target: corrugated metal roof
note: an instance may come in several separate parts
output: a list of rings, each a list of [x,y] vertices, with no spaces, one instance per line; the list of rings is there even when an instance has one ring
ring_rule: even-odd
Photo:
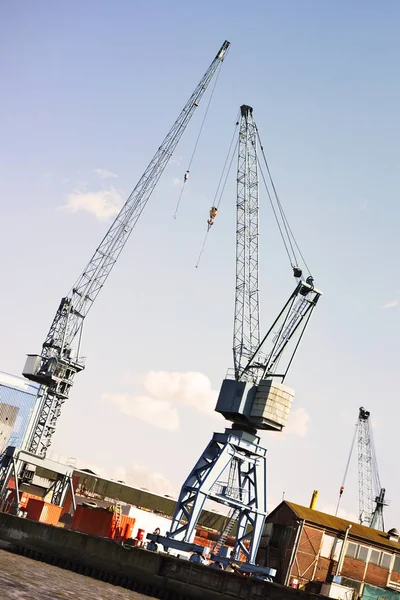
[[[74,469],[74,475],[78,475],[80,484],[86,479],[85,489],[90,493],[93,492],[105,498],[118,498],[120,501],[146,509],[159,512],[167,516],[172,517],[176,504],[176,499],[158,494],[147,490],[134,487],[117,481],[113,481],[78,469]],[[227,517],[223,514],[203,509],[198,522],[201,526],[221,531]],[[51,477],[51,473],[39,467],[35,472],[42,477]],[[92,499],[96,502],[96,496]]]
[[[349,533],[349,538],[353,538],[395,550],[400,553],[400,543],[395,541],[389,541],[387,533],[374,529],[328,514],[290,502],[285,501],[281,504],[286,504],[298,518],[303,519],[308,522],[335,531],[345,532],[348,526],[351,525]]]

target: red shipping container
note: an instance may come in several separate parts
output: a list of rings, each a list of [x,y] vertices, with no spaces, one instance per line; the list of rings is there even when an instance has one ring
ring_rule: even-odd
[[[101,537],[105,537],[119,541],[130,537],[135,523],[135,519],[124,515],[120,515],[120,525],[117,527],[117,518],[115,512],[102,508],[93,508],[81,505],[78,505],[75,512],[71,526],[72,530]]]
[[[62,511],[62,507],[51,504],[46,502],[42,499],[29,498],[28,502],[26,506],[26,518],[37,521],[52,525],[57,525]]]

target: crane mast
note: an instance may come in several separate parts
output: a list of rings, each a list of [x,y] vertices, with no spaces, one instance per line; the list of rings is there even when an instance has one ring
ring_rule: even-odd
[[[360,407],[357,426],[358,430],[358,469],[359,491],[359,519],[360,523],[377,530],[384,531],[384,520],[383,509],[387,504],[385,500],[385,488],[381,487],[376,458],[370,421],[370,412],[363,407]]]
[[[243,105],[241,109],[238,149],[236,222],[236,275],[233,344],[233,352],[235,377],[238,378],[260,342],[258,265],[259,251],[258,245],[259,235],[259,195],[257,152],[257,130],[253,115],[253,108]]]
[[[236,248],[236,272],[233,350],[234,365],[233,376],[223,380],[215,410],[232,423],[223,433],[215,433],[182,486],[173,518],[171,530],[166,538],[153,534],[146,536],[156,544],[160,543],[165,547],[185,549],[201,553],[191,542],[199,516],[207,498],[230,508],[226,525],[212,551],[215,560],[224,561],[223,545],[228,535],[235,531],[235,544],[232,558],[237,561],[244,556],[249,565],[254,565],[266,515],[266,450],[259,445],[258,430],[280,431],[285,426],[290,410],[294,392],[283,383],[310,317],[321,294],[314,286],[312,277],[302,280],[302,271],[294,266],[294,273],[298,280],[296,287],[264,338],[260,342],[258,270],[258,166],[257,145],[258,133],[251,106],[243,105],[241,109],[238,150]],[[270,575],[272,570],[264,569],[264,574]],[[254,573],[262,568],[254,566]]]
[[[211,80],[224,58],[230,44],[225,41],[201,80],[158,149],[136,186],[126,201],[86,267],[68,295],[62,299],[45,340],[40,355],[29,355],[23,373],[25,377],[40,384],[35,410],[25,435],[24,446],[30,453],[45,457],[52,440],[61,411],[61,407],[68,398],[77,373],[84,369],[85,361],[80,355],[81,340],[84,320],[108,277],[127,241],[155,187]]]

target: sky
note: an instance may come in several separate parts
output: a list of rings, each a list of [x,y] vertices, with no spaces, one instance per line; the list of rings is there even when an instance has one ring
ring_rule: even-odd
[[[176,493],[214,432],[224,430],[226,423],[213,409],[221,382],[232,365],[232,335],[235,277],[235,172],[231,171],[215,224],[209,235],[199,267],[195,268],[221,171],[241,104],[251,104],[280,198],[317,285],[323,293],[285,383],[297,390],[289,425],[283,434],[260,434],[267,453],[267,489],[269,509],[285,498],[308,506],[314,488],[319,490],[319,510],[335,511],[360,405],[370,409],[381,482],[392,504],[386,509],[386,527],[400,527],[400,481],[397,470],[400,411],[397,380],[400,296],[398,278],[398,166],[400,154],[399,83],[398,76],[400,9],[399,2],[288,0],[277,2],[257,0],[247,6],[234,0],[192,2],[176,0],[56,2],[23,0],[13,3],[1,2],[0,67],[3,79],[0,100],[0,259],[2,286],[0,301],[0,370],[20,376],[27,352],[38,354],[61,298],[68,293],[224,40],[232,45],[222,67],[177,217],[173,219],[182,179],[192,155],[208,96],[192,120],[86,321],[82,352],[88,359],[62,412],[52,447],[52,457],[71,457],[114,478],[166,493]],[[266,332],[295,285],[267,200],[260,191],[260,282],[262,331]],[[357,458],[353,456],[341,504],[342,515],[358,519]]]

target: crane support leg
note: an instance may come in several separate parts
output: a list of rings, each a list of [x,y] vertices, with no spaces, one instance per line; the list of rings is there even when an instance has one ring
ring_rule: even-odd
[[[226,506],[238,513],[236,538],[234,550],[234,558],[238,559],[241,552],[245,555],[248,562],[254,564],[266,516],[266,496],[265,492],[266,474],[266,450],[258,445],[259,437],[239,429],[228,429],[223,433],[214,433],[213,437],[183,485],[177,504],[170,533],[168,537],[190,543],[206,498]]]

